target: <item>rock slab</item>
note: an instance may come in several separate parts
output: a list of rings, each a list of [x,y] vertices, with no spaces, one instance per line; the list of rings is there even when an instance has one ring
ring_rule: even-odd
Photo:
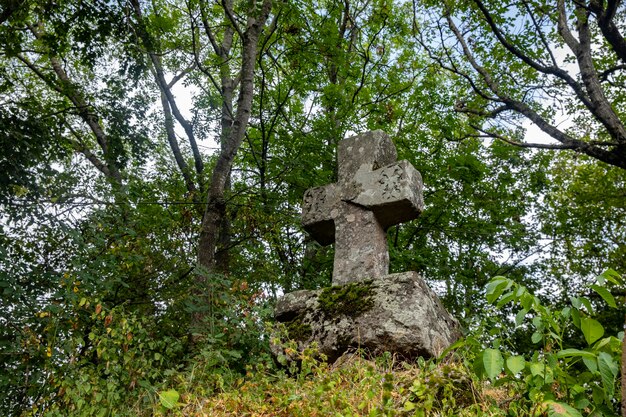
[[[408,360],[420,356],[428,358],[438,356],[461,336],[459,324],[445,309],[435,294],[416,272],[404,272],[380,277],[374,280],[366,280],[314,291],[303,290],[287,294],[276,304],[275,319],[286,326],[290,339],[297,341],[300,349],[316,341],[320,352],[332,362],[351,349],[360,348],[372,353],[392,352]],[[273,345],[274,354],[279,355],[280,346]]]

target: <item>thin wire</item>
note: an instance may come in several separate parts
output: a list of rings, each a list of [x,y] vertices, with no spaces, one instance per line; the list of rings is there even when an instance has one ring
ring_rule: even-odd
[[[99,205],[116,205],[120,206],[125,205],[164,205],[162,206],[171,205],[186,205],[207,204],[203,202],[183,201],[148,201],[128,202],[124,203],[116,202],[99,201],[85,202],[60,201],[44,200],[36,201],[28,203],[22,203],[10,202],[0,203],[1,206],[3,204],[14,207],[30,207],[41,204],[82,206]]]

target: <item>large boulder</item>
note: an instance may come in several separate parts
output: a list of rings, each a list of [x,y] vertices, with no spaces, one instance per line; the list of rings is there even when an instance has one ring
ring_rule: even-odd
[[[389,351],[409,360],[418,356],[429,357],[437,356],[461,336],[459,324],[444,308],[436,295],[414,271],[383,276],[374,280],[365,280],[314,291],[298,291],[287,294],[279,300],[275,309],[276,320],[285,325],[290,339],[297,341],[300,349],[316,341],[320,352],[332,362],[351,349],[360,348],[375,354]],[[274,350],[280,349],[275,345]]]

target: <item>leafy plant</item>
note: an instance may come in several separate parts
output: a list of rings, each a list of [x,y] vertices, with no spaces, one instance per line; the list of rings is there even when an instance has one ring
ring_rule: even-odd
[[[537,296],[530,293],[527,288],[507,278],[499,276],[489,282],[486,292],[487,300],[498,309],[510,304],[517,310],[512,322],[527,329],[536,349],[523,355],[504,351],[502,345],[508,341],[495,336],[491,342],[491,347],[485,348],[475,339],[465,343],[475,351],[474,368],[478,375],[490,379],[495,386],[514,386],[524,394],[524,400],[535,407],[547,410],[549,415],[560,416],[577,416],[584,412],[597,416],[616,416],[620,397],[616,388],[623,333],[607,336],[608,331],[594,317],[594,304],[600,304],[585,296],[571,297],[569,305],[558,309],[544,305]],[[611,286],[624,286],[624,278],[616,272],[609,269],[597,277],[597,283],[589,285],[589,289],[613,309],[619,305],[610,291]],[[572,344],[572,333],[581,332],[585,341],[583,346]]]

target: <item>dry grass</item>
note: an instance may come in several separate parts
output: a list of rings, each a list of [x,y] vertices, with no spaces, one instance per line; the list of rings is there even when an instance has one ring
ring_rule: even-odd
[[[331,366],[321,363],[313,363],[308,373],[292,376],[261,367],[249,371],[247,375],[214,395],[207,397],[196,396],[192,389],[182,395],[180,407],[175,410],[154,410],[156,415],[173,415],[219,417],[315,417],[338,416],[401,416],[405,415],[442,416],[503,416],[502,411],[491,406],[504,398],[495,398],[500,394],[497,390],[489,391],[484,395],[475,385],[462,365],[457,363],[447,363],[436,366],[431,364],[403,364],[390,358],[383,360],[372,360],[356,355],[347,355]]]

